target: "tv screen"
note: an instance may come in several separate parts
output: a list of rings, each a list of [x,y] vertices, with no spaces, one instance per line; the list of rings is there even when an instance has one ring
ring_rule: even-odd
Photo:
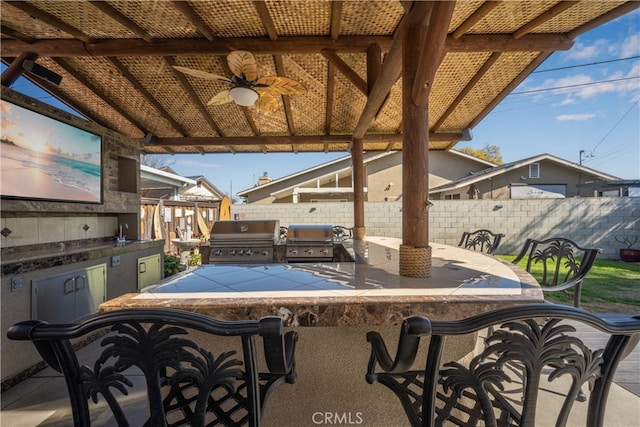
[[[2,198],[53,200],[90,203],[102,203],[102,141],[101,136],[62,122],[5,100],[0,100],[1,125],[0,168],[1,173],[0,194]]]

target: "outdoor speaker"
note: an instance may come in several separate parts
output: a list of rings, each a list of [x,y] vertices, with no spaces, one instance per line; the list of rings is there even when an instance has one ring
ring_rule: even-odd
[[[23,60],[22,68],[26,70],[37,76],[42,78],[56,85],[59,85],[63,77],[59,75],[43,66],[39,65],[32,60]]]
[[[145,143],[149,145],[153,145],[157,143],[157,136],[152,133],[148,132],[150,133],[145,134]]]

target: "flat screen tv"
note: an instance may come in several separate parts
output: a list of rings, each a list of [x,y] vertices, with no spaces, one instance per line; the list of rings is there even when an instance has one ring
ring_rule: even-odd
[[[102,203],[102,141],[101,136],[68,124],[2,99],[0,103],[1,123],[0,166],[0,194],[1,198],[43,200],[89,203]]]

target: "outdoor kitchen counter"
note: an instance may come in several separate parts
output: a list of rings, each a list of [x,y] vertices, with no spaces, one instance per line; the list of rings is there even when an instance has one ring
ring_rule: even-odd
[[[228,320],[259,318],[266,315],[283,316],[286,326],[386,325],[399,323],[406,315],[423,314],[435,319],[456,319],[512,304],[543,302],[540,286],[527,272],[494,257],[456,247],[432,243],[432,276],[424,279],[399,276],[398,247],[401,240],[393,238],[368,237],[366,241],[344,241],[345,248],[353,254],[356,263],[235,264],[216,264],[202,265],[166,279],[140,293],[128,294],[106,302],[100,306],[101,311],[138,307],[171,307],[193,311]]]
[[[400,403],[387,388],[377,384],[370,385],[364,380],[371,347],[365,339],[367,331],[376,330],[390,343],[397,342],[400,321],[407,315],[420,314],[435,319],[460,318],[506,305],[539,302],[543,299],[539,285],[526,272],[492,257],[456,247],[433,244],[432,275],[429,279],[402,278],[398,273],[399,239],[369,237],[366,241],[345,241],[346,249],[352,252],[356,263],[343,263],[203,265],[165,280],[139,294],[129,294],[102,304],[101,311],[132,307],[171,307],[193,311],[228,320],[256,318],[267,315],[282,316],[289,330],[296,330],[299,336],[295,354],[298,379],[296,383],[282,385],[273,392],[265,408],[262,425],[267,427],[357,424],[364,427],[384,427],[408,425]],[[472,356],[477,342],[477,335],[466,335],[447,340],[443,360],[458,360]],[[424,367],[426,352],[422,352],[415,365]],[[210,347],[215,350],[215,338]]]
[[[63,242],[2,248],[1,255],[1,274],[5,276],[21,274],[53,267],[65,265],[107,257],[137,252],[152,248],[160,248],[164,246],[164,240],[129,240],[119,243],[114,238],[108,239],[93,239],[69,242]]]

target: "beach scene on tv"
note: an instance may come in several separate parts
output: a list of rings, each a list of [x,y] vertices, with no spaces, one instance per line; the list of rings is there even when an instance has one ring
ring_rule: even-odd
[[[3,100],[0,103],[1,123],[0,166],[1,175],[0,190],[1,197],[56,200],[93,203],[101,203],[101,136],[91,133]]]

